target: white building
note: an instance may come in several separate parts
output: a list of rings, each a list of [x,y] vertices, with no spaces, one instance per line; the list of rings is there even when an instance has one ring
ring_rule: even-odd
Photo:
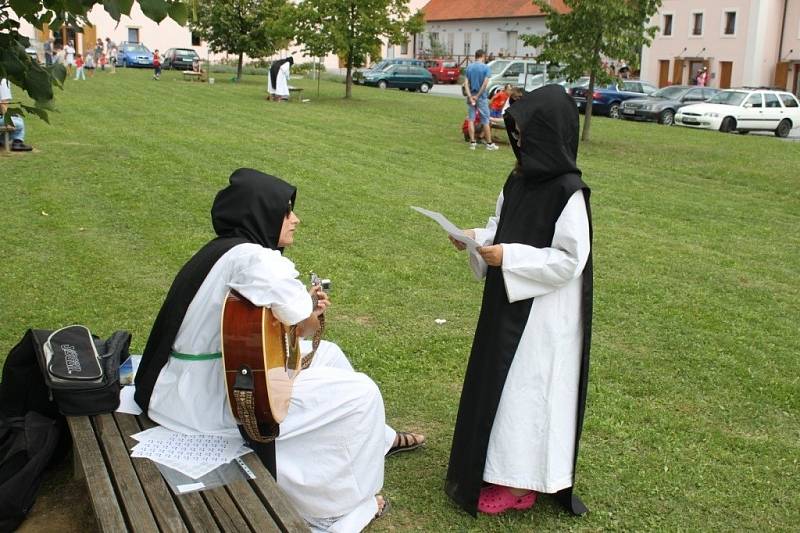
[[[426,32],[417,43],[423,53],[448,56],[460,60],[473,56],[476,49],[482,49],[488,55],[498,57],[529,57],[534,55],[537,50],[524,44],[520,37],[531,34],[542,34],[546,32],[545,18],[541,10],[529,0],[431,0],[423,9],[426,21]],[[562,1],[554,0],[550,4],[560,12],[566,12],[566,7]]]
[[[711,73],[710,86],[724,88],[742,86],[777,86],[797,93],[800,89],[800,0],[664,0],[661,7],[650,23],[660,28],[650,46],[643,49],[641,71],[642,77],[660,85],[691,83],[699,69],[706,65]]]

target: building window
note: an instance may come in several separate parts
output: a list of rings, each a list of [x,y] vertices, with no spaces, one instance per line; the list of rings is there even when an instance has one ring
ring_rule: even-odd
[[[455,34],[453,33],[449,33],[447,37],[447,52],[449,56],[453,56],[454,46],[454,40]]]
[[[702,36],[703,32],[703,13],[694,13],[693,17],[692,36]]]
[[[468,33],[464,33],[464,45],[463,52],[465,56],[469,56],[471,53],[471,33],[466,32]]]
[[[724,13],[725,19],[724,35],[735,35],[736,31],[736,17],[737,13],[734,11],[730,11]]]
[[[672,34],[673,18],[673,14],[665,14],[663,18],[662,35],[665,36],[671,36]]]
[[[407,41],[400,44],[400,54],[403,55],[408,55],[409,45],[408,41]]]
[[[439,42],[439,33],[437,32],[430,32],[429,35],[430,47],[433,48],[437,46]]]
[[[201,39],[199,35],[193,32],[191,32],[191,45],[194,46],[200,46],[201,44]]]
[[[488,56],[489,50],[488,52],[489,44],[489,32],[483,32],[481,38],[481,48]]]
[[[130,28],[129,26],[128,31],[128,41],[132,43],[139,43],[139,28]]]

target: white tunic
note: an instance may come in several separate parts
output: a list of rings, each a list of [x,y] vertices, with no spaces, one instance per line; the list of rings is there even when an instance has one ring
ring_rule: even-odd
[[[546,493],[553,493],[572,485],[579,381],[583,338],[581,316],[582,273],[590,252],[589,226],[583,191],[577,191],[572,195],[557,221],[551,248],[541,248],[520,244],[503,244],[502,272],[509,302],[535,298],[506,380],[490,436],[483,478],[487,482]],[[503,202],[502,192],[497,202],[495,217],[490,218],[486,228],[476,228],[476,240],[486,245],[493,241]],[[469,261],[478,277],[486,276],[486,264],[478,254],[472,254]]]
[[[290,64],[285,61],[280,67],[276,77],[276,85],[274,89],[274,93],[279,96],[288,98],[290,94],[289,88],[290,70]]]
[[[323,341],[310,368],[302,372],[295,381],[289,410],[276,443],[277,482],[307,521],[316,529],[347,532],[360,531],[378,511],[374,496],[382,489],[385,455],[396,434],[386,425],[383,402],[379,390],[369,377],[353,370],[342,351],[334,344]],[[228,251],[212,268],[190,305],[173,345],[173,352],[187,356],[206,356],[192,360],[172,356],[161,371],[152,393],[148,413],[153,420],[170,429],[186,433],[240,435],[227,401],[221,358],[215,356],[221,350],[220,321],[222,304],[228,288],[235,289],[256,305],[269,307],[277,318],[285,324],[295,324],[312,314],[311,300],[292,262],[278,252],[253,244],[241,244]],[[301,348],[306,354],[310,349],[310,342],[302,341]]]

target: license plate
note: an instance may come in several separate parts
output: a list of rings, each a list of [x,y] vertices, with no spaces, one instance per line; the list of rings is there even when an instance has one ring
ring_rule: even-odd
[[[689,119],[684,118],[683,121],[684,124],[695,125],[700,125],[700,122]]]
[[[635,114],[635,110],[626,108],[624,108],[623,111],[624,114],[628,114],[632,115]]]

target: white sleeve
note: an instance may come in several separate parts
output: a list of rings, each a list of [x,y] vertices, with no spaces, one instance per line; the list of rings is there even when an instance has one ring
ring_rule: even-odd
[[[497,200],[495,214],[489,218],[484,228],[474,228],[475,236],[475,240],[483,246],[485,246],[492,243],[495,237],[498,222],[502,208],[503,202],[503,194],[502,189]],[[479,280],[486,276],[487,265],[481,256],[476,252],[468,254],[469,263],[475,277]]]
[[[590,249],[589,222],[583,192],[579,190],[573,194],[556,222],[554,235],[551,247],[539,248],[522,244],[502,244],[503,248],[502,270],[508,298],[512,302],[539,296],[552,292],[580,276],[588,259]]]
[[[290,260],[284,257],[277,251],[260,247],[252,253],[241,255],[234,266],[228,287],[237,291],[255,305],[270,308],[277,319],[286,325],[294,325],[310,316],[313,310],[311,298],[305,286],[296,278],[299,274]]]

